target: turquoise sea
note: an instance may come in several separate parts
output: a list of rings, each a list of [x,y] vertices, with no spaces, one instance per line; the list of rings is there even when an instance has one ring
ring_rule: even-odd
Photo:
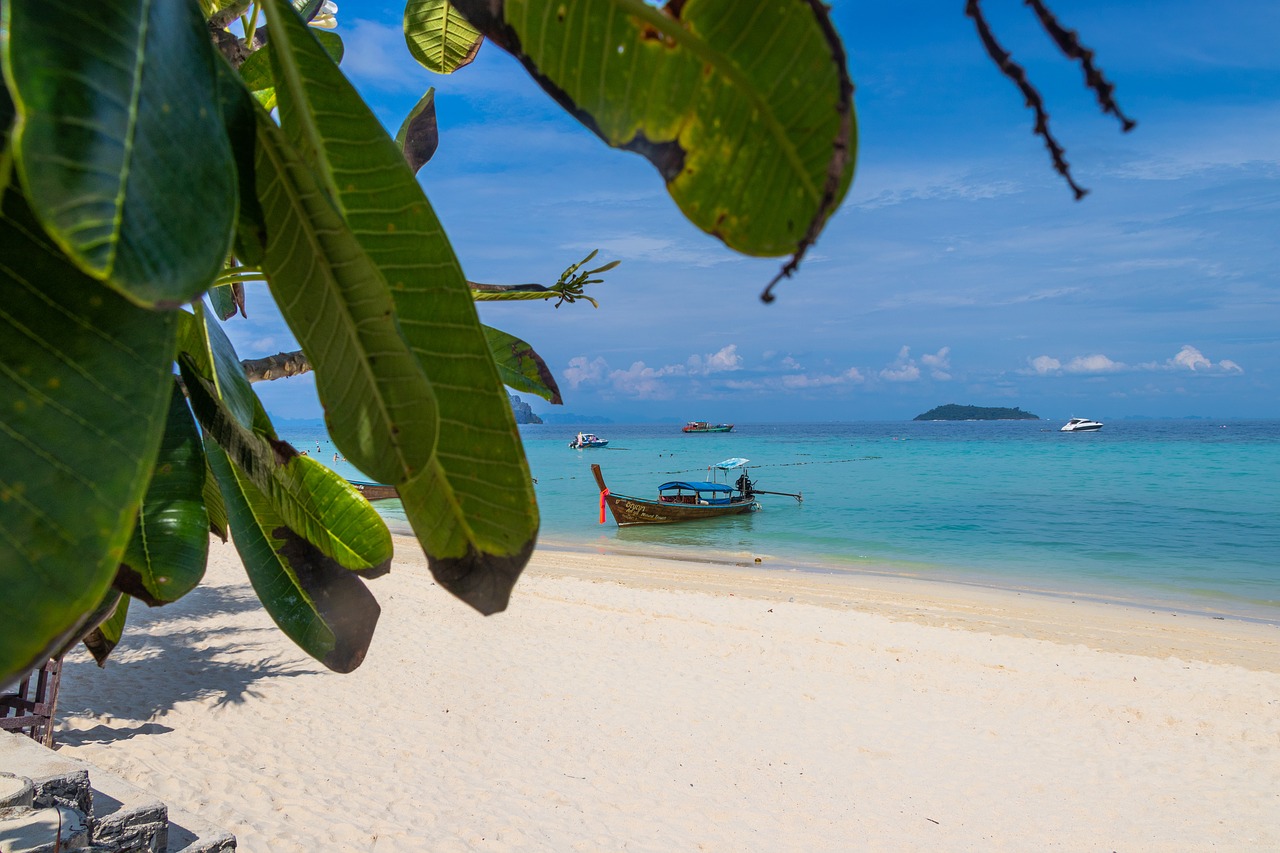
[[[540,503],[543,545],[672,555],[755,565],[780,571],[881,572],[1207,612],[1280,623],[1280,421],[1112,420],[1098,433],[1060,433],[1058,422],[879,422],[812,424],[740,424],[729,434],[683,435],[678,425],[582,425],[611,442],[607,449],[573,450],[567,446],[579,426],[527,425],[520,427]],[[600,463],[611,491],[651,497],[666,479],[707,479],[707,466],[733,456],[750,458],[751,475],[758,489],[803,493],[804,502],[762,494],[758,513],[695,523],[619,528],[611,520],[599,525],[599,495],[588,465]],[[333,448],[322,430],[295,430],[283,436],[350,477],[358,473],[332,458]],[[404,516],[396,501],[378,504],[395,528]]]

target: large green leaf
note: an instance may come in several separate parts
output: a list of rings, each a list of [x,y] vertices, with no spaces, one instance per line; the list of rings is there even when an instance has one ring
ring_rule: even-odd
[[[219,397],[213,382],[202,375],[191,356],[184,352],[178,359],[193,411],[207,435],[219,444],[246,479],[252,482],[276,515],[299,537],[341,566],[375,576],[387,572],[392,554],[392,542],[386,525],[354,486],[317,460],[301,455],[286,442],[269,439],[243,426]]]
[[[432,71],[443,74],[451,73],[473,61],[483,41],[482,34],[461,15],[450,0],[408,0],[403,19],[404,34],[411,54],[422,65]]]
[[[516,390],[537,395],[556,405],[562,404],[562,400],[555,378],[540,355],[526,342],[507,333],[485,326],[483,330],[503,384]]]
[[[290,529],[274,512],[269,502],[251,481],[235,468],[218,445],[211,441],[206,446],[207,455],[221,485],[230,516],[234,542],[257,595],[275,622],[299,647],[331,669],[340,672],[351,672],[363,661],[381,610],[359,577],[344,569]]]
[[[197,586],[205,571],[209,538],[209,515],[204,504],[206,464],[198,431],[181,390],[174,383],[165,429],[153,474],[139,512],[138,520],[115,579],[116,588],[151,605],[175,601]]]
[[[800,0],[682,0],[660,9],[642,0],[459,0],[455,4],[484,34],[517,57],[540,84],[570,112],[610,145],[640,152],[655,164],[684,214],[699,227],[745,254],[770,256],[803,253],[843,198],[853,174],[856,142],[850,85],[843,50],[823,3]]]
[[[7,87],[3,85],[3,80],[0,80],[0,195],[2,195],[10,180],[12,162],[10,146],[10,142],[15,113],[14,106]]]
[[[235,166],[237,181],[238,206],[233,247],[235,255],[242,263],[257,265],[261,260],[265,228],[256,197],[255,167],[257,126],[253,99],[235,70],[219,57],[217,64],[217,93],[223,116],[223,121]]]
[[[171,391],[176,315],[140,309],[84,274],[49,241],[15,187],[10,186],[0,209],[0,470],[0,683],[38,662],[104,598],[129,538],[158,451]]]
[[[230,244],[236,209],[236,176],[216,92],[216,57],[201,15],[193,3],[170,0],[6,0],[2,28],[5,75],[14,93],[19,115],[14,142],[15,163],[38,217],[60,247],[88,273],[106,281],[138,304],[174,307],[200,294],[217,275]]]
[[[267,5],[275,30],[270,46],[279,91],[281,123],[297,151],[301,151],[324,183],[366,255],[386,276],[400,329],[429,380],[439,407],[440,430],[426,466],[393,478],[374,476],[398,487],[407,516],[427,554],[434,575],[443,586],[484,613],[502,610],[535,542],[539,519],[531,479],[508,398],[501,384],[464,277],[441,226],[397,145],[302,24],[276,0]],[[329,407],[331,426],[354,415]],[[300,339],[304,332],[291,322]]]
[[[209,529],[210,533],[219,537],[224,543],[228,541],[228,526],[227,511],[216,478],[206,460],[206,471],[204,491],[204,502],[209,519]]]
[[[233,346],[219,324],[208,321],[203,305],[197,303],[192,314],[185,317],[179,336],[178,350],[192,357],[201,376],[212,382],[218,396],[241,426],[269,439],[276,440],[277,435],[263,406],[244,374],[242,366]]]
[[[432,388],[399,332],[393,303],[385,281],[313,175],[269,117],[260,112],[259,133],[258,193],[267,226],[267,242],[262,266],[277,304],[315,371],[317,391],[324,407],[329,434],[345,456],[366,474],[383,483],[397,483],[422,471],[432,460],[439,418]]]
[[[383,520],[354,486],[318,461],[298,454],[290,444],[279,440],[263,406],[247,379],[233,346],[218,323],[208,321],[202,306],[198,307],[180,333],[179,346],[185,374],[194,371],[198,377],[190,390],[193,406],[208,431],[226,447],[234,448],[232,458],[273,505],[273,513],[289,521],[294,530],[321,550],[369,578],[387,572],[392,554],[390,535]],[[212,518],[225,518],[226,509],[221,500],[205,499]]]

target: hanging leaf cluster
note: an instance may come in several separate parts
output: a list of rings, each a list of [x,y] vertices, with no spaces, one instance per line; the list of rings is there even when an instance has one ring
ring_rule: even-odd
[[[389,571],[393,546],[386,526],[354,485],[280,439],[223,327],[245,311],[244,282],[264,280],[315,376],[329,434],[342,454],[368,477],[395,488],[437,582],[484,614],[502,610],[535,544],[540,518],[504,384],[560,402],[555,379],[529,344],[478,322],[474,299],[487,297],[469,284],[416,175],[437,148],[434,90],[426,93],[393,140],[338,67],[344,51],[331,5],[315,0],[96,0],[0,0],[0,595],[0,684],[82,639],[101,663],[121,639],[133,599],[153,607],[179,599],[200,583],[211,544],[233,540],[261,604],[292,641],[333,670],[347,672],[364,660],[380,609],[365,583]],[[649,156],[690,219],[745,253],[801,255],[838,203],[852,175],[854,136],[843,56],[820,3],[762,0],[749,22],[724,0],[687,0],[660,11],[646,2],[410,2],[404,20],[409,53],[431,69],[447,74],[472,61],[486,36],[514,53],[561,103],[610,143]],[[594,253],[537,297],[572,302],[617,262],[586,269]]]

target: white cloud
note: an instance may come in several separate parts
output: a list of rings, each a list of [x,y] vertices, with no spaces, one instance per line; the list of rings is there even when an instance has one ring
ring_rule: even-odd
[[[786,356],[781,362],[784,367],[793,370],[802,370],[803,366],[791,356]]]
[[[1195,372],[1202,372],[1215,371],[1233,373],[1243,373],[1243,369],[1233,361],[1224,359],[1216,364],[1208,358],[1196,347],[1189,345],[1184,345],[1178,353],[1166,363],[1172,369],[1186,369]]]
[[[1184,367],[1193,371],[1200,368],[1208,369],[1213,367],[1212,362],[1208,359],[1196,348],[1185,344],[1180,351],[1170,361],[1174,366]]]
[[[574,389],[587,384],[608,385],[621,394],[642,399],[665,399],[673,395],[664,380],[671,377],[705,376],[718,373],[740,370],[743,358],[738,354],[736,345],[731,344],[712,354],[690,356],[684,364],[670,364],[658,367],[650,367],[645,362],[637,360],[627,369],[612,369],[603,357],[589,359],[585,356],[572,357],[563,373],[564,380]]]
[[[920,377],[920,371],[914,360],[910,356],[910,349],[907,345],[900,349],[897,359],[890,365],[879,372],[880,378],[892,382],[910,382],[917,381]]]
[[[585,356],[578,356],[570,359],[568,366],[562,373],[563,378],[568,382],[571,388],[577,388],[586,383],[598,382],[603,376],[608,367],[606,362],[601,356],[589,361]]]
[[[1045,375],[1078,374],[1089,374],[1093,375],[1118,372],[1130,369],[1127,365],[1113,360],[1101,353],[1074,357],[1065,362],[1045,354],[1029,359],[1030,368],[1019,372],[1029,374]]]
[[[840,374],[788,375],[781,378],[780,382],[783,388],[791,390],[798,390],[848,384],[858,384],[864,382],[864,377],[856,367],[852,367]]]
[[[741,368],[742,358],[736,352],[736,343],[724,347],[716,353],[702,356],[694,354],[687,360],[686,365],[690,374],[697,375],[708,375],[720,372],[737,370]]]
[[[921,355],[920,362],[930,369],[930,376],[936,380],[945,381],[951,379],[949,355],[950,347],[942,347],[937,353]]]
[[[1102,354],[1092,354],[1084,356],[1078,356],[1072,359],[1063,366],[1063,371],[1068,373],[1083,374],[1095,374],[1119,372],[1128,368],[1123,363],[1117,362]]]
[[[670,391],[661,380],[667,376],[684,374],[683,368],[679,366],[667,366],[659,368],[651,368],[641,361],[636,361],[626,370],[614,370],[609,373],[609,381],[617,391],[641,399],[664,399],[672,396]]]
[[[1227,359],[1215,363],[1194,346],[1184,345],[1177,354],[1163,362],[1147,362],[1131,365],[1116,361],[1102,354],[1093,354],[1074,357],[1065,362],[1051,356],[1043,355],[1028,359],[1029,369],[1018,371],[1025,374],[1048,375],[1075,374],[1097,375],[1122,372],[1152,372],[1189,371],[1195,373],[1244,373],[1243,369],[1235,362]]]
[[[1033,372],[1040,375],[1045,375],[1054,374],[1060,371],[1062,366],[1059,360],[1046,355],[1042,355],[1029,360]]]

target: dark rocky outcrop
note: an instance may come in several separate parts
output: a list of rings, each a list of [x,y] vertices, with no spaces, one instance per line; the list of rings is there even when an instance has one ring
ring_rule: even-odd
[[[509,398],[518,424],[539,424],[543,423],[542,419],[536,414],[532,410],[528,403],[523,402],[519,396],[509,394]]]

